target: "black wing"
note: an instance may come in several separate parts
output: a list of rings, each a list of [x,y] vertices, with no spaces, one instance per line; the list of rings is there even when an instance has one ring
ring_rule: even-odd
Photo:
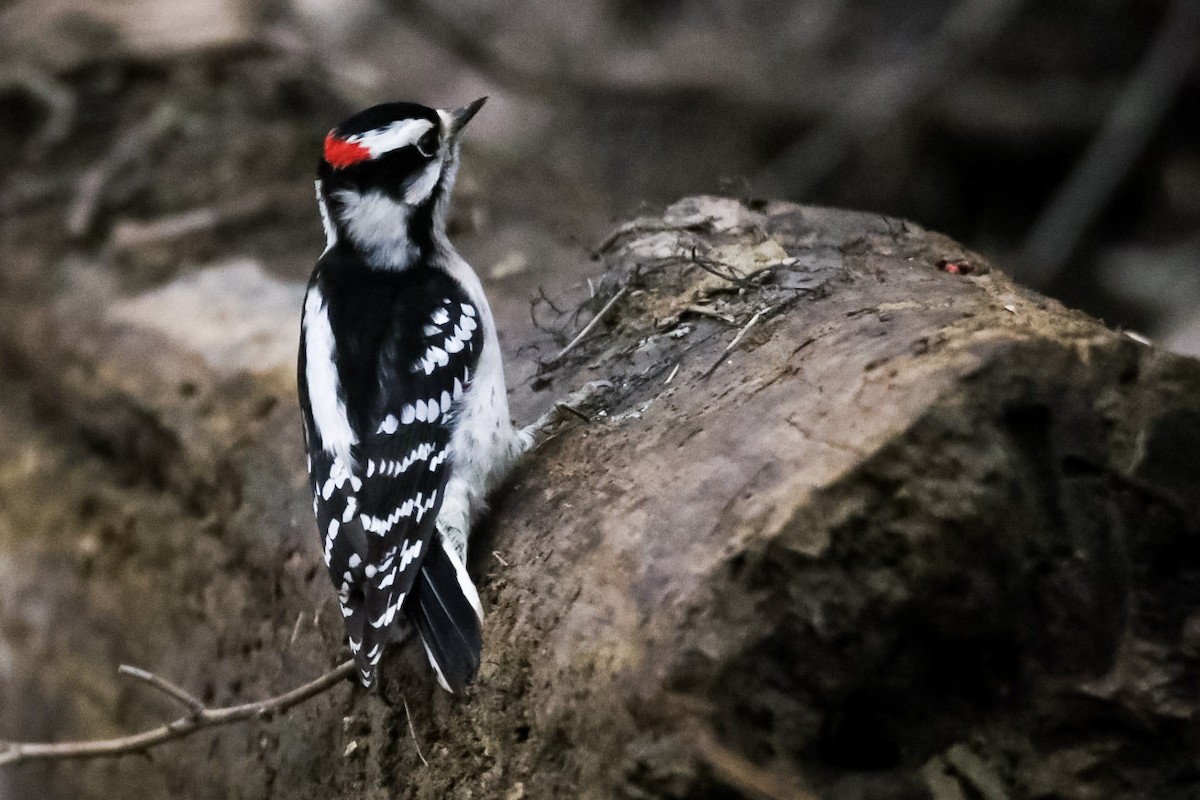
[[[347,414],[358,437],[350,465],[309,441],[315,509],[326,559],[346,623],[349,641],[366,685],[386,643],[396,637],[402,618],[399,613],[415,593],[425,607],[433,587],[462,591],[435,576],[444,557],[435,524],[450,473],[450,446],[458,404],[471,380],[483,339],[477,310],[457,287],[436,284],[399,286],[386,315],[373,321],[360,303],[359,318],[349,325],[352,308],[338,309],[335,286],[330,311]],[[420,630],[442,679],[460,687],[475,671],[462,678],[461,659],[449,654],[429,645],[429,633],[437,633],[442,626],[436,624],[433,631]],[[479,644],[478,621],[471,612],[475,631],[470,644],[477,665]],[[356,342],[354,332],[340,337],[339,328],[359,333],[364,339]]]

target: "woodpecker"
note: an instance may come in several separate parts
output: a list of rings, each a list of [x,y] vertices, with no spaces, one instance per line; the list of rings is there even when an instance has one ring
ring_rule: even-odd
[[[385,646],[416,630],[442,687],[460,693],[480,666],[482,608],[465,566],[468,534],[489,493],[532,441],[532,434],[515,429],[510,418],[500,349],[492,313],[479,279],[446,237],[447,209],[459,162],[459,134],[487,99],[482,98],[460,109],[435,109],[407,102],[374,106],[347,119],[326,136],[315,190],[328,243],[308,283],[302,317],[298,380],[313,503],[324,559],[336,590],[348,638],[363,684],[369,686]]]

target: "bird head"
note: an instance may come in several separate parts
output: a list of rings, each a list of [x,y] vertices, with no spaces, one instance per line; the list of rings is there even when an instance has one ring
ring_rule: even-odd
[[[458,109],[435,109],[412,103],[390,103],[372,107],[350,117],[327,134],[318,171],[318,195],[327,210],[327,229],[331,242],[344,238],[370,260],[382,262],[381,266],[406,267],[426,248],[444,236],[446,208],[457,170],[460,132],[486,101],[482,98]]]

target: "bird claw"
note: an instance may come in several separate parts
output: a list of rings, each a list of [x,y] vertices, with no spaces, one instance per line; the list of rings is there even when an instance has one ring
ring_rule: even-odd
[[[602,399],[615,387],[610,381],[598,380],[586,384],[568,395],[534,423],[521,430],[520,436],[527,449],[535,447],[548,438],[549,432],[574,416],[587,422],[600,410]]]
[[[555,410],[559,412],[559,421],[565,421],[568,414],[576,416],[588,421],[600,408],[603,397],[613,390],[615,384],[606,380],[596,380],[588,383],[573,392],[562,400],[555,404]]]

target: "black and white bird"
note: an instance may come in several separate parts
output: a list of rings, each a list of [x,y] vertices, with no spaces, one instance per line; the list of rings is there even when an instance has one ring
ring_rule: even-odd
[[[349,640],[364,685],[369,685],[385,645],[416,629],[442,686],[457,693],[474,677],[480,662],[482,613],[479,596],[465,568],[468,535],[487,495],[531,442],[532,434],[515,429],[510,421],[500,349],[491,311],[478,277],[452,246],[446,235],[447,206],[459,163],[459,134],[484,103],[483,98],[462,108],[447,111],[408,103],[381,104],[356,114],[327,134],[316,187],[328,244],[309,281],[303,312],[298,374],[314,507],[325,561],[337,592]]]

